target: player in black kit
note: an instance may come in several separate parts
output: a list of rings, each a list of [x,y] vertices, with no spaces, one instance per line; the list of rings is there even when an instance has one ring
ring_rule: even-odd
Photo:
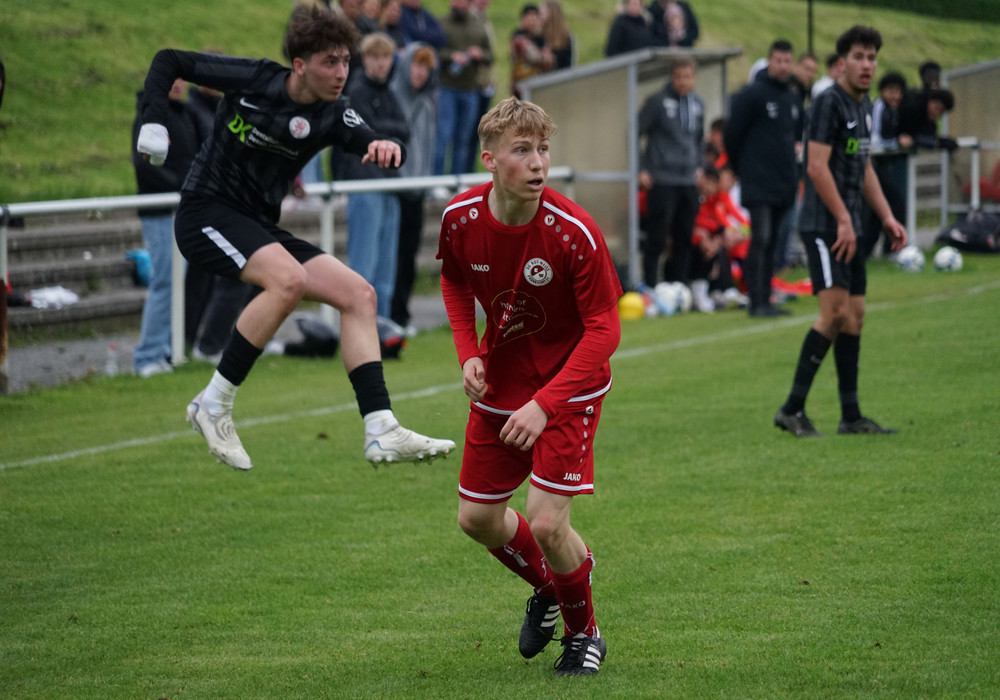
[[[326,303],[340,310],[342,356],[365,424],[364,455],[373,464],[385,461],[416,461],[449,453],[455,443],[423,436],[402,427],[393,414],[384,380],[376,321],[376,292],[365,280],[333,256],[277,227],[281,203],[297,174],[318,150],[333,144],[383,167],[398,167],[406,155],[400,143],[376,135],[340,95],[348,76],[351,51],[360,39],[352,22],[326,10],[303,9],[294,11],[286,33],[284,49],[291,68],[269,61],[168,50],[157,52],[146,78],[137,149],[155,165],[164,161],[170,141],[163,123],[170,86],[177,77],[223,92],[211,136],[200,151],[183,186],[174,228],[178,246],[188,260],[210,272],[255,284],[263,289],[243,310],[210,383],[187,407],[187,419],[206,440],[213,456],[236,469],[251,469],[252,463],[234,429],[232,411],[235,394],[268,341],[302,298]]]
[[[840,80],[813,100],[807,128],[807,175],[799,228],[807,254],[811,280],[819,301],[819,315],[803,342],[790,394],[773,419],[776,426],[801,438],[820,435],[804,412],[805,401],[817,371],[828,350],[833,346],[841,407],[840,434],[875,433],[895,433],[860,413],[857,392],[858,364],[861,331],[865,308],[866,276],[864,255],[857,252],[864,198],[881,220],[894,251],[906,244],[906,229],[893,217],[869,159],[871,119],[871,107],[867,94],[877,65],[876,56],[883,40],[875,28],[855,26],[837,38],[836,49],[845,68]]]

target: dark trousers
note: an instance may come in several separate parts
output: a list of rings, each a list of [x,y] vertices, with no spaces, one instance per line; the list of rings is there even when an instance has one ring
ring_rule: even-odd
[[[709,281],[709,291],[723,291],[734,286],[732,275],[730,258],[725,248],[721,248],[715,256],[705,259],[700,252],[695,252],[692,258],[691,279],[704,279]]]
[[[643,278],[646,285],[651,287],[656,285],[660,257],[664,253],[668,238],[671,245],[663,270],[664,281],[689,283],[692,251],[692,236],[695,218],[699,207],[699,195],[695,186],[655,185],[648,191],[645,236],[642,247]]]
[[[789,204],[778,205],[766,204],[746,206],[749,213],[751,222],[751,234],[749,247],[744,265],[744,275],[748,289],[749,305],[751,309],[770,305],[771,281],[774,273],[775,251],[780,238],[782,224],[786,218],[790,208]]]
[[[217,355],[226,347],[238,316],[254,294],[255,287],[239,280],[214,275],[192,264],[188,266],[185,281],[185,335],[188,343],[206,355]]]
[[[877,178],[894,217],[899,221],[906,223],[906,155],[880,155],[871,159]],[[883,238],[881,254],[886,255],[890,249],[889,241],[884,239],[882,223],[875,212],[866,202],[863,221],[864,231],[859,233],[860,243],[860,252],[866,259],[872,254],[880,238]]]
[[[400,215],[396,280],[390,309],[391,320],[404,327],[410,323],[409,304],[416,276],[416,258],[420,247],[424,217],[425,193],[421,192],[419,196],[413,196],[409,193],[403,193],[399,196],[400,206]]]

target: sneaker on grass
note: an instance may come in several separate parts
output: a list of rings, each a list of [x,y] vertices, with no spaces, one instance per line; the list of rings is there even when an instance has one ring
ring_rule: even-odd
[[[556,661],[554,666],[556,676],[569,676],[592,675],[598,673],[600,666],[607,654],[606,644],[604,638],[598,635],[593,637],[580,633],[572,636],[566,636],[562,638],[563,652]]]
[[[432,438],[419,434],[400,425],[378,436],[365,435],[364,457],[375,466],[383,462],[418,462],[426,459],[431,460],[438,456],[445,456],[455,447],[455,443],[450,440]]]
[[[810,419],[802,411],[792,414],[786,413],[779,409],[774,418],[774,424],[775,426],[792,433],[797,437],[822,437],[822,434],[816,430]]]
[[[555,627],[560,611],[556,598],[532,595],[527,602],[525,615],[519,638],[519,651],[524,658],[531,658],[541,652],[554,637],[556,631]]]
[[[210,453],[215,456],[218,461],[240,470],[248,470],[252,468],[252,463],[236,433],[232,418],[231,411],[227,411],[217,416],[210,415],[203,405],[203,398],[204,390],[189,403],[187,410],[187,421],[192,425],[193,429],[204,437],[208,445]]]
[[[838,428],[838,434],[897,434],[897,429],[887,428],[880,425],[873,420],[863,416],[851,422],[840,421]]]

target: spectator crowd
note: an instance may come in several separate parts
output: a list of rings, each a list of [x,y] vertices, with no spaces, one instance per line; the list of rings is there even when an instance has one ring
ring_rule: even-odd
[[[708,313],[725,306],[747,308],[751,316],[779,316],[787,288],[776,288],[776,272],[804,262],[795,234],[804,181],[803,138],[810,103],[840,79],[844,58],[831,52],[818,79],[819,60],[811,53],[795,54],[791,43],[778,39],[750,71],[747,84],[731,96],[727,114],[706,124],[705,103],[697,93],[697,63],[684,55],[674,62],[663,88],[647,99],[636,116],[641,140],[640,173],[642,284],[651,289],[661,282],[681,282],[692,290],[696,309]],[[524,3],[511,36],[499,38],[489,16],[490,0],[451,0],[447,12],[436,16],[418,0],[294,0],[291,8],[318,7],[343,14],[354,23],[362,37],[344,92],[357,116],[404,147],[408,158],[401,169],[382,168],[333,147],[313,158],[302,172],[292,194],[305,199],[302,185],[330,178],[341,180],[469,173],[479,168],[478,122],[498,97],[496,59],[504,53],[510,58],[510,81],[499,93],[520,96],[520,81],[576,64],[576,41],[560,0]],[[415,334],[409,309],[427,200],[451,196],[448,191],[419,189],[401,192],[359,193],[347,197],[348,264],[377,290],[379,315],[394,322],[407,335]],[[954,142],[937,135],[937,121],[954,106],[953,94],[940,86],[941,66],[929,60],[920,67],[921,86],[911,89],[899,72],[882,75],[872,112],[871,141],[874,170],[896,219],[905,218],[905,154],[915,148],[955,148]],[[621,0],[609,24],[603,52],[607,58],[652,47],[692,48],[701,36],[697,15],[690,3],[676,0]],[[168,211],[143,212],[143,230],[152,258],[151,284],[134,366],[142,377],[169,371],[169,244],[173,215]],[[217,359],[242,306],[254,296],[251,287],[188,270],[187,338],[197,359]],[[176,141],[166,168],[155,169],[138,157],[134,163],[140,192],[177,191],[199,144],[205,140],[219,95],[178,84],[170,134]],[[881,239],[881,224],[869,208],[861,235],[863,255],[890,253]]]

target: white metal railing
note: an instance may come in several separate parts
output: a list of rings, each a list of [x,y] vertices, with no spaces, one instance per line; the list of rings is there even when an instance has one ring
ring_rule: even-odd
[[[490,173],[471,173],[470,174],[323,182],[304,185],[307,195],[322,197],[323,203],[318,213],[320,221],[320,248],[333,255],[335,238],[333,196],[363,192],[394,192],[410,190],[445,188],[454,193],[488,181],[492,177]],[[7,251],[8,224],[11,217],[83,212],[97,210],[147,209],[178,205],[180,198],[179,192],[156,194],[42,201],[0,205],[0,273],[6,286],[8,264]],[[184,281],[185,262],[175,244],[173,253],[172,280],[171,352],[173,364],[178,365],[186,362],[184,330]],[[549,179],[568,182],[566,195],[572,198],[573,168],[558,165],[549,169]],[[3,342],[0,354],[0,387],[6,387],[8,375],[6,343]],[[320,312],[328,322],[333,320],[333,308],[323,305]],[[6,328],[1,328],[0,339],[6,341]]]

